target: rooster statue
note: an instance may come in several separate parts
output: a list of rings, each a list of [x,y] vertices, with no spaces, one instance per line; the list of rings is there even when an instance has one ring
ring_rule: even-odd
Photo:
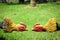
[[[19,31],[23,31],[27,30],[26,24],[22,23],[16,25],[16,24],[12,22],[12,21],[9,17],[5,17],[4,19],[3,26],[3,30],[6,32],[10,32],[14,30]]]

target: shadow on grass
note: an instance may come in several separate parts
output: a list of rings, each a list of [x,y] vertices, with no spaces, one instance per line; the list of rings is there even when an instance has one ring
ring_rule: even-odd
[[[0,37],[0,40],[5,40],[5,38],[4,37]]]

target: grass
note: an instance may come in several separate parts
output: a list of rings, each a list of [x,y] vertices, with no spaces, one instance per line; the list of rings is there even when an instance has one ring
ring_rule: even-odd
[[[37,22],[43,25],[45,25],[49,18],[55,17],[56,18],[58,23],[60,22],[60,4],[54,3],[38,4],[37,5],[36,4],[37,8],[27,8],[25,7],[30,5],[28,4],[21,4],[11,5],[13,4],[9,5],[4,3],[0,3],[0,21],[2,21],[5,16],[11,17],[11,19],[12,19],[14,23],[19,24],[17,23],[22,22],[26,23],[28,30],[29,31],[20,32],[14,31],[10,33],[4,33],[2,29],[0,29],[0,37],[3,37],[7,40],[59,40],[60,38],[60,31],[53,32],[49,33],[51,32],[33,32],[31,29],[36,22],[37,24]]]

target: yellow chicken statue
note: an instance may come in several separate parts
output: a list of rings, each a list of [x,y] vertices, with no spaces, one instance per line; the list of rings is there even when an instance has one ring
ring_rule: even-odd
[[[3,28],[4,31],[6,32],[10,32],[14,30],[17,31],[23,31],[28,30],[25,28],[27,28],[25,24],[22,22],[20,24],[16,24],[12,22],[12,20],[8,17],[4,17]]]

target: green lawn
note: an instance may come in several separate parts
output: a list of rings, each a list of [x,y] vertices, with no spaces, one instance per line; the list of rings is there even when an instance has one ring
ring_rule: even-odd
[[[2,29],[0,29],[0,37],[3,37],[7,40],[59,40],[60,38],[60,31],[53,32],[49,33],[51,32],[33,32],[31,29],[36,22],[37,24],[37,22],[43,25],[45,25],[49,18],[55,17],[56,18],[58,23],[60,23],[60,4],[54,3],[38,4],[37,5],[36,4],[37,8],[28,8],[26,7],[30,5],[28,4],[23,4],[9,5],[4,3],[0,3],[0,21],[2,21],[5,15],[6,16],[11,17],[11,19],[12,19],[14,23],[19,24],[17,23],[22,22],[26,23],[28,30],[29,31],[20,32],[14,31],[10,33],[4,33]]]

